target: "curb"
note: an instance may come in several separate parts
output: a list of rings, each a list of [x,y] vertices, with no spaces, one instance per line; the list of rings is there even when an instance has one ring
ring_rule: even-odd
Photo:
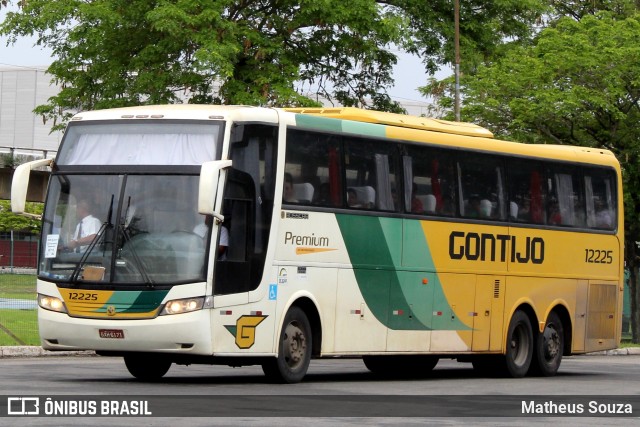
[[[640,347],[630,347],[626,348],[621,348],[610,350],[589,353],[586,355],[590,355],[603,356],[601,355],[612,356],[635,355],[640,355]]]
[[[37,346],[0,346],[0,358],[38,357],[44,357],[77,356],[96,356],[95,352],[91,351],[51,351],[45,350],[41,347]]]

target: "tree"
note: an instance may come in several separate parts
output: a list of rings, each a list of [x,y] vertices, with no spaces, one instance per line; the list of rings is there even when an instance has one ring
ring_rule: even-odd
[[[35,111],[61,126],[74,111],[151,103],[193,102],[285,106],[319,105],[319,99],[305,94],[311,91],[343,105],[399,111],[401,107],[386,94],[393,82],[391,74],[396,57],[392,50],[395,45],[425,56],[426,69],[433,71],[437,65],[452,61],[453,4],[451,0],[428,2],[419,0],[185,0],[28,0],[17,13],[9,13],[0,27],[0,33],[14,40],[20,36],[37,35],[39,44],[52,48],[56,59],[48,70],[63,90]],[[469,51],[488,52],[505,37],[517,37],[529,31],[529,25],[541,9],[542,0],[475,0],[464,3],[463,15]]]
[[[611,13],[599,13],[595,15],[588,14],[578,20],[566,17],[561,19],[551,27],[542,30],[532,45],[515,46],[503,57],[478,69],[477,74],[465,77],[465,105],[462,111],[463,116],[493,130],[497,136],[532,143],[569,144],[610,149],[621,162],[623,171],[625,212],[625,236],[626,260],[631,272],[631,297],[633,342],[640,342],[640,293],[637,288],[637,270],[640,252],[636,243],[640,241],[640,118],[640,45],[636,42],[640,29],[640,15],[622,18]]]
[[[39,233],[41,228],[41,222],[38,220],[11,213],[10,201],[0,200],[0,232],[21,231],[35,233]],[[43,207],[42,203],[26,203],[26,211],[37,215],[41,215],[43,211]]]

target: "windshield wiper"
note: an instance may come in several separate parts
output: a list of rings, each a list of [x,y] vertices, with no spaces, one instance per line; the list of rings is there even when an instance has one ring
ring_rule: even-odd
[[[120,223],[118,227],[119,232],[123,237],[126,243],[129,243],[128,248],[135,261],[137,267],[143,279],[149,288],[153,288],[155,284],[148,274],[134,246],[134,244],[131,244],[131,239],[127,230],[128,227],[133,220],[133,218],[129,218],[130,211],[131,205],[131,198],[129,195],[127,202],[127,207],[124,216],[120,218]]]

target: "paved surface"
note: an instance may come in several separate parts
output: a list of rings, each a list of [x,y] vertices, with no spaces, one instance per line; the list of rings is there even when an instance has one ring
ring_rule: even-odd
[[[37,346],[0,346],[0,358],[15,357],[36,357],[57,356],[95,356],[94,351],[59,351],[53,352],[45,350],[41,347]],[[630,347],[591,353],[588,353],[588,355],[624,356],[629,355],[640,355],[640,347]]]

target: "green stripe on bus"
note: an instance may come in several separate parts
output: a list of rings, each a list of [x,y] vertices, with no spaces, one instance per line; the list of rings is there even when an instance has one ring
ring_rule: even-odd
[[[450,307],[438,278],[424,233],[419,221],[367,216],[337,214],[336,216],[350,259],[359,288],[367,305],[375,317],[388,328],[395,330],[466,330],[471,329],[456,318],[450,319],[445,323],[435,320],[438,327],[433,327],[433,307]],[[424,278],[428,278],[427,284],[422,283]],[[405,237],[403,249],[403,232]],[[403,253],[405,257],[403,266]]]
[[[302,114],[296,114],[295,119],[297,125],[301,127],[312,129],[325,131],[332,132],[342,132],[342,122],[341,120]]]
[[[380,138],[386,137],[386,126],[375,124],[344,120],[301,114],[296,114],[295,120],[297,125],[305,128],[333,132],[342,132],[354,134],[361,136],[379,137]]]
[[[345,132],[359,135],[364,136],[377,137],[382,138],[386,137],[386,126],[375,124],[344,120],[343,122],[342,129]]]
[[[108,307],[112,306],[116,307],[118,313],[146,313],[155,310],[160,304],[169,291],[116,291],[106,303],[99,309],[95,311],[101,313],[107,312]]]

